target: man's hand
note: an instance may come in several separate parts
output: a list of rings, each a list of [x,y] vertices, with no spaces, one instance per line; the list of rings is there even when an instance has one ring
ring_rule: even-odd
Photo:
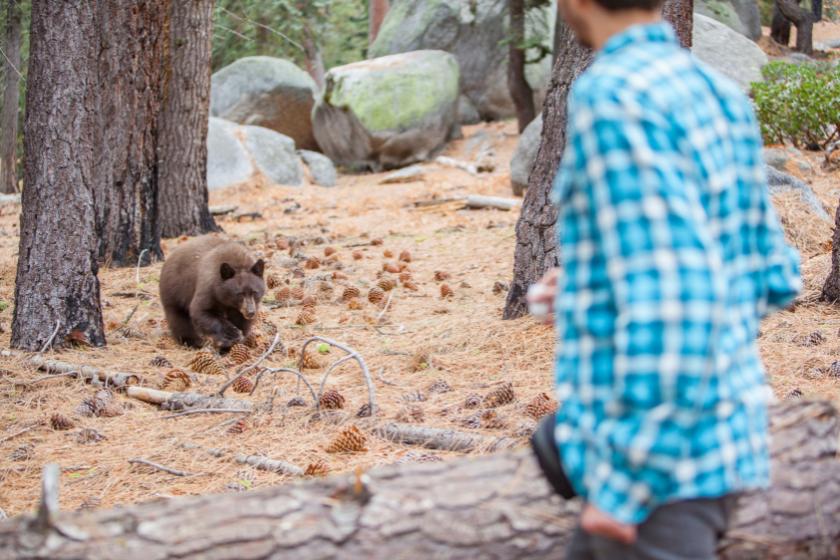
[[[553,306],[557,291],[557,284],[560,273],[560,268],[554,268],[548,272],[536,283],[529,288],[526,298],[530,313],[537,319],[542,319],[547,323],[551,322],[550,316],[554,311]]]
[[[637,526],[622,523],[617,521],[600,510],[591,504],[587,503],[580,518],[580,524],[582,529],[589,534],[594,535],[602,536],[628,545],[634,543],[637,537]]]

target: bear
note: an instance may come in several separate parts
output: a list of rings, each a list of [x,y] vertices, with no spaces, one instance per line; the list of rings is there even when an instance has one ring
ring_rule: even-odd
[[[183,243],[173,250],[162,267],[160,282],[160,295],[171,334],[180,344],[200,348],[206,339],[212,340],[219,349],[229,348],[247,337],[259,314],[259,306],[266,289],[264,277],[265,263],[262,259],[257,260],[239,243],[225,239],[216,234],[206,234]]]

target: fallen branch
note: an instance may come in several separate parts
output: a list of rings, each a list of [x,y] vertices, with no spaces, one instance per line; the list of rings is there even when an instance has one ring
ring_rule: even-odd
[[[264,368],[256,377],[254,381],[254,386],[249,394],[253,394],[257,387],[263,375],[267,373],[272,373],[287,372],[295,374],[298,378],[298,386],[301,379],[304,382],[310,391],[317,408],[319,411],[318,397],[309,381],[299,372],[295,370],[287,368]]]
[[[374,428],[374,433],[396,443],[415,445],[430,449],[466,452],[476,451],[493,452],[510,449],[520,444],[518,440],[507,438],[498,438],[479,435],[451,429],[441,429],[408,424],[390,423]]]
[[[3,379],[12,384],[16,386],[24,386],[22,387],[30,386],[42,381],[58,378],[72,376],[76,376],[80,373],[77,371],[70,372],[53,375],[45,376],[36,379],[30,382],[18,382],[10,379],[3,375]]]
[[[383,376],[384,370],[386,369],[384,365],[380,370],[378,374],[379,379],[384,383],[391,386],[400,386],[400,384],[386,380]],[[407,353],[406,353],[404,354],[411,355]]]
[[[499,197],[494,197],[479,195],[469,195],[466,202],[468,208],[476,209],[491,208],[506,211],[521,203],[519,199],[511,199]]]
[[[17,432],[0,440],[0,444],[15,438],[37,428],[42,427],[41,425],[33,425]]]
[[[47,359],[39,355],[35,355],[28,362],[42,371],[70,374],[75,372],[78,377],[90,380],[93,382],[101,382],[107,386],[116,387],[122,387],[134,385],[140,382],[140,375],[118,372],[112,372],[84,365],[63,362]],[[12,355],[11,353],[7,354],[3,355]]]
[[[168,419],[180,417],[190,415],[204,413],[242,413],[249,414],[253,411],[249,410],[227,409],[198,409],[192,410],[193,409],[167,416],[161,417],[161,419]]]
[[[43,354],[52,343],[56,336],[60,328],[60,322],[61,321],[57,320],[55,329],[52,334],[46,342],[41,349],[38,354],[39,355]]]
[[[156,469],[176,476],[193,476],[194,473],[176,470],[168,467],[163,466],[141,458],[134,458],[128,460],[129,463],[134,464],[141,464],[149,466]]]
[[[475,165],[468,163],[459,161],[448,157],[440,156],[435,159],[435,162],[444,165],[460,169],[476,177],[479,175],[477,167]]]
[[[340,349],[348,353],[348,355],[338,361],[328,368],[322,380],[316,402],[316,406],[320,411],[319,402],[325,383],[332,369],[339,364],[349,359],[355,359],[359,364],[362,370],[367,386],[369,394],[369,405],[371,411],[376,410],[375,402],[374,389],[370,374],[364,361],[360,354],[356,351],[340,343],[321,337],[311,337],[304,342],[300,351],[298,363],[298,370],[302,375],[303,369],[303,360],[306,348],[309,344],[316,341],[320,341]]]
[[[207,409],[243,409],[250,410],[260,405],[248,401],[217,397],[213,395],[203,395],[195,393],[178,392],[174,393],[140,387],[131,386],[126,392],[127,396],[147,403],[160,405],[162,409],[176,411],[196,408]]]
[[[271,355],[279,341],[281,333],[277,332],[269,348],[254,364],[244,369],[225,383],[218,389],[217,394],[218,397],[224,397],[224,392],[235,382],[241,377],[258,366],[265,360],[267,356]]]
[[[238,463],[251,466],[256,469],[283,475],[300,476],[304,475],[304,470],[292,464],[263,457],[248,455],[240,453],[232,453],[231,458]],[[231,453],[225,449],[211,448],[186,442],[181,442],[175,446],[183,450],[200,450],[216,458],[222,458]]]
[[[112,330],[108,333],[109,335],[114,333],[118,331],[124,327],[130,320],[138,308],[139,306],[139,302],[131,311],[122,323],[117,327]],[[139,275],[139,262],[137,270]],[[139,277],[138,282],[139,284]]]

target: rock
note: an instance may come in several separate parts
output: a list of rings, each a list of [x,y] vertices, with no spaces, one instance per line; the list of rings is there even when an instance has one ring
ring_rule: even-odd
[[[827,220],[832,221],[830,217],[817,198],[812,189],[809,185],[790,175],[783,173],[766,164],[765,169],[767,174],[768,182],[768,189],[771,195],[777,195],[785,192],[792,191],[797,192],[804,203],[813,210],[816,215]]]
[[[481,122],[481,116],[478,110],[466,95],[460,94],[458,102],[458,122],[462,125],[472,125]]]
[[[785,150],[777,148],[764,148],[763,153],[764,159],[766,164],[780,171],[785,171],[790,154]]]
[[[809,163],[803,160],[796,158],[791,158],[791,160],[796,167],[801,173],[806,174],[812,172],[813,168]]]
[[[291,186],[303,186],[303,168],[295,152],[295,142],[290,138],[270,129],[256,126],[241,126],[241,133],[246,148],[250,153],[257,167],[275,184]]]
[[[496,120],[515,116],[515,109],[507,88],[508,34],[508,0],[401,0],[392,4],[375,40],[368,51],[369,58],[426,49],[442,50],[455,55],[461,67],[461,92],[473,102],[483,120]],[[526,40],[538,41],[545,53],[551,52],[556,14],[556,2],[548,2],[543,7],[531,8],[526,17]],[[535,93],[535,100],[539,110],[546,93],[551,73],[551,55],[546,55],[526,67],[526,77]],[[528,50],[528,60],[536,59],[541,53],[540,47]]]
[[[457,123],[459,72],[458,63],[453,55],[440,51],[418,51],[359,62],[331,69],[326,76],[326,87],[313,112],[313,129],[317,140],[324,153],[339,166],[363,166],[376,170],[391,169],[426,160],[436,155],[450,138]]]
[[[380,181],[380,184],[389,184],[414,182],[423,180],[425,176],[425,170],[420,166],[412,166],[393,172],[388,175]]]
[[[314,81],[306,72],[287,60],[264,56],[243,58],[216,72],[211,79],[211,116],[218,117],[241,124],[258,126],[271,129],[291,138],[300,149],[317,150],[318,146],[312,131],[311,114],[318,88]]]
[[[782,59],[782,61],[791,64],[799,65],[802,64],[811,64],[815,62],[815,60],[802,53],[790,53]]]
[[[742,35],[745,35],[744,27],[732,4],[725,0],[697,0],[694,4],[694,12],[713,19],[725,25],[734,31]]]
[[[840,48],[840,37],[838,37],[824,42],[825,45],[829,48],[833,48],[835,49]]]
[[[511,184],[514,195],[518,196],[522,196],[527,188],[530,175],[540,143],[543,125],[542,118],[542,114],[540,114],[524,130],[516,146],[510,165],[510,172]]]
[[[761,17],[758,3],[754,0],[731,0],[734,9],[743,27],[744,35],[748,38],[754,41],[758,41],[762,38]]]
[[[693,42],[692,52],[700,59],[739,84],[744,91],[749,91],[751,82],[759,82],[763,81],[761,70],[768,62],[766,54],[753,42],[723,24],[701,14],[694,13]]]
[[[254,167],[251,162],[250,155],[241,140],[236,135],[239,125],[218,118],[210,117],[209,122],[207,145],[208,152],[207,167],[207,174],[208,190],[211,191],[246,181],[251,177],[254,171]]]
[[[304,150],[299,150],[298,153],[308,167],[312,178],[312,182],[318,185],[326,187],[335,187],[338,183],[338,176],[333,162],[327,157],[320,153]]]

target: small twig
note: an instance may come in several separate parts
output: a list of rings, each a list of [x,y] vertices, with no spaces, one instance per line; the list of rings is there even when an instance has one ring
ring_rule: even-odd
[[[412,353],[401,351],[395,351],[389,350],[385,350],[379,351],[380,354],[391,355],[405,355],[409,356],[413,355]]]
[[[42,426],[38,425],[34,425],[15,433],[0,440],[0,444],[1,444],[23,434]]]
[[[394,292],[390,291],[388,299],[385,306],[377,317],[377,323],[387,311],[390,305],[391,300]]]
[[[230,15],[236,19],[241,21],[250,23],[257,26],[261,27],[274,33],[285,39],[297,47],[302,51],[306,50],[299,44],[288,37],[282,33],[272,28],[251,20],[247,16],[243,18],[236,15],[221,6],[215,6],[222,10]]]
[[[60,328],[60,322],[61,321],[57,320],[55,329],[50,337],[38,353],[39,356],[44,353],[48,347],[50,347]]]
[[[355,350],[335,341],[321,337],[311,337],[304,342],[301,348],[298,368],[302,374],[303,359],[305,355],[306,346],[312,342],[320,341],[340,349],[348,353],[352,359],[355,359],[359,364],[365,379],[369,393],[369,404],[372,411],[376,409],[374,389],[371,377],[367,367],[361,355]],[[344,361],[343,358],[331,366],[326,372],[321,385],[321,392],[328,376],[331,370],[340,363]],[[322,394],[319,390],[318,400]],[[317,398],[316,400],[316,406],[318,406]]]
[[[15,66],[14,66],[2,50],[0,48],[0,53],[6,61],[11,66],[15,72],[26,85],[26,81]]]
[[[197,433],[203,433],[227,426],[241,419],[246,417],[244,414],[243,416],[239,416],[221,423],[221,424],[216,425],[206,429]]]
[[[237,380],[244,375],[258,366],[267,357],[272,354],[280,339],[280,332],[276,333],[271,345],[265,353],[254,364],[249,367],[244,369],[220,387],[216,394],[220,397],[224,397],[224,392]]]
[[[287,368],[278,368],[274,369],[270,368],[264,368],[256,378],[254,382],[254,388],[251,393],[255,390],[262,375],[266,373],[272,373],[287,372],[295,374],[299,380],[303,380],[303,381],[309,389],[317,407],[318,405],[318,398],[311,384],[299,371]]]
[[[286,328],[295,329],[305,329],[322,331],[333,330],[342,330],[354,328],[369,328],[371,325],[347,325],[332,327],[313,326],[309,325],[305,326],[295,325],[285,325]]]
[[[254,40],[236,31],[215,23],[214,27],[217,28],[221,29],[238,36],[250,42],[253,42]]]
[[[41,381],[57,378],[71,376],[75,376],[80,373],[77,371],[70,371],[72,372],[63,373],[54,375],[44,376],[27,383],[16,382],[4,376],[3,375],[3,379],[12,384],[18,386],[29,386],[37,383]]]
[[[252,445],[255,449],[265,457],[268,457],[268,455],[261,449],[257,446],[256,445]]]
[[[127,461],[132,464],[138,463],[146,465],[154,468],[161,471],[177,476],[193,476],[195,473],[180,471],[163,466],[149,461],[141,458],[134,458]]]
[[[249,414],[253,411],[249,410],[233,409],[196,409],[194,410],[189,410],[175,414],[161,417],[161,419],[168,419],[195,414],[204,413],[242,413]]]
[[[140,270],[142,259],[145,253],[149,252],[149,250],[148,249],[144,249],[140,254],[138,258],[138,261],[136,269],[136,281],[139,285],[140,281]]]
[[[400,386],[400,384],[386,380],[383,376],[384,371],[386,368],[384,365],[380,370],[378,376],[381,381],[386,384],[392,386]]]
[[[128,315],[124,321],[117,327],[108,333],[110,335],[124,327],[130,320],[138,308],[140,304],[138,303],[132,310]]]

